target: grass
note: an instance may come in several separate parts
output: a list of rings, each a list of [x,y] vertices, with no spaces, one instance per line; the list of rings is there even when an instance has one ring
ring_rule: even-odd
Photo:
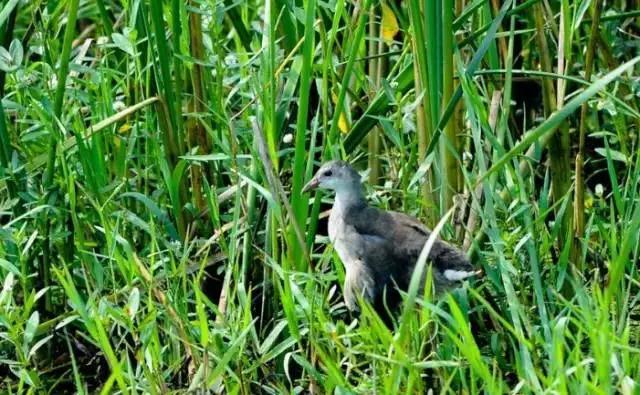
[[[0,8],[0,383],[1,393],[178,393],[201,390],[219,393],[544,393],[637,393],[640,389],[640,157],[638,148],[640,92],[640,16],[627,1],[507,1],[363,2],[163,0],[125,2],[62,0],[55,2],[6,2]],[[374,182],[366,188],[372,205],[417,215],[445,239],[464,246],[484,276],[441,298],[419,294],[417,281],[408,291],[404,308],[390,329],[368,305],[357,318],[347,313],[342,298],[343,267],[324,235],[331,196],[300,194],[319,162],[335,158],[347,159]]]

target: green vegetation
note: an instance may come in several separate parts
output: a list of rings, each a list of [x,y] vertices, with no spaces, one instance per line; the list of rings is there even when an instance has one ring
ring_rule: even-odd
[[[199,389],[232,394],[279,393],[490,393],[632,393],[640,391],[640,111],[640,13],[629,0],[567,0],[307,1],[110,0],[5,0],[0,7],[0,330],[0,392],[5,393],[165,393]],[[417,215],[445,239],[466,247],[485,276],[438,300],[411,289],[408,304],[391,330],[367,307],[357,319],[347,314],[341,295],[344,270],[325,238],[326,196],[299,193],[319,162],[334,158],[348,158],[371,182],[367,192],[374,204]]]

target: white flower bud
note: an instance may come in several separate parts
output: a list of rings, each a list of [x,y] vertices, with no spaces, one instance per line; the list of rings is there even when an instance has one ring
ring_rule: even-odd
[[[597,197],[602,198],[604,193],[604,188],[602,184],[597,184],[595,187],[595,193]]]
[[[126,106],[123,101],[117,100],[113,102],[113,109],[115,112],[119,112],[125,109],[126,107]]]

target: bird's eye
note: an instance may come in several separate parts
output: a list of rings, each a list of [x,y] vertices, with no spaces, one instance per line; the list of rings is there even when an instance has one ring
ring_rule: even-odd
[[[326,177],[331,177],[332,175],[332,171],[330,170],[326,170],[328,171],[325,171],[323,175]]]

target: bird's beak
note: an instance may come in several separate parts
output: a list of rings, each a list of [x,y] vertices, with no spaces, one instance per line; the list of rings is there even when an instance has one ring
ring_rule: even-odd
[[[318,179],[315,177],[314,177],[303,187],[302,192],[305,193],[309,192],[310,190],[315,189],[318,187],[319,183]]]

